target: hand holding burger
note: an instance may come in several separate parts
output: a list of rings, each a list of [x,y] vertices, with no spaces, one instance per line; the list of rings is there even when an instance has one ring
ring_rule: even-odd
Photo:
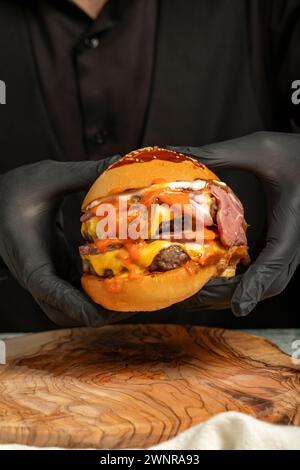
[[[112,320],[112,316],[102,310],[86,297],[82,292],[72,285],[73,257],[63,230],[60,207],[64,197],[68,194],[87,189],[101,172],[117,158],[111,158],[98,162],[94,161],[84,162],[62,162],[47,160],[37,163],[20,167],[0,176],[0,217],[1,221],[0,238],[0,257],[5,265],[0,272],[0,281],[5,283],[7,278],[13,276],[23,288],[29,291],[35,300],[52,322],[61,326],[97,325],[107,323]]]
[[[74,325],[101,324],[120,319],[122,314],[109,311],[96,305],[62,276],[58,265],[69,262],[68,248],[57,218],[64,195],[86,189],[110,165],[119,159],[117,157],[99,162],[64,162],[46,161],[18,168],[0,176],[0,256],[8,268],[1,271],[0,280],[4,281],[9,272],[29,291],[52,321],[59,325]],[[260,300],[276,295],[286,287],[299,263],[300,197],[299,177],[300,173],[300,136],[294,134],[260,133],[199,148],[187,147],[173,150],[192,156],[212,169],[241,169],[255,174],[260,180],[267,195],[268,211],[268,234],[265,248],[242,277],[215,277],[193,297],[198,299],[197,311],[204,309],[227,308],[231,305],[236,315],[247,315]],[[187,253],[182,254],[176,244],[171,253],[166,251],[154,261],[153,267],[157,276],[169,274],[163,269],[171,267],[170,273],[177,269],[178,261],[174,264],[173,253],[180,254],[180,263],[186,260]],[[172,176],[167,182],[184,181],[183,174]],[[106,193],[90,194],[91,198],[106,197]],[[213,237],[217,236],[216,226],[206,226],[208,230],[214,232]],[[98,285],[104,281],[103,276],[96,276]],[[123,185],[118,192],[126,191],[128,187]],[[143,187],[151,187],[153,179]],[[113,278],[108,270],[108,280]],[[132,172],[129,178],[135,178]],[[158,173],[157,178],[164,177]],[[86,199],[86,210],[89,203]]]
[[[300,258],[300,156],[300,134],[295,134],[268,132],[258,132],[244,137],[217,143],[198,148],[192,147],[181,147],[172,149],[198,159],[216,171],[227,170],[241,170],[255,175],[260,182],[266,197],[267,234],[264,248],[241,277],[233,278],[227,281],[221,278],[211,281],[197,295],[199,309],[220,309],[231,308],[235,316],[247,316],[260,301],[280,294],[287,286],[299,264]]]

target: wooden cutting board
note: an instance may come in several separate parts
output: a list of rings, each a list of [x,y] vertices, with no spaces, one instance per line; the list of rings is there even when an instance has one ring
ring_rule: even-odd
[[[0,443],[19,443],[40,446],[115,448],[141,447],[145,448],[163,441],[219,412],[231,410],[240,411],[270,422],[300,424],[300,367],[293,365],[291,359],[267,340],[238,332],[215,329],[169,325],[122,325],[99,328],[79,328],[31,335],[6,341],[8,364],[0,367]]]

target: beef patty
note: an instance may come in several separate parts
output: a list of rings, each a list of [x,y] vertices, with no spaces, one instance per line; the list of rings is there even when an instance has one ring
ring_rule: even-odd
[[[189,260],[189,256],[184,252],[180,246],[177,245],[173,245],[169,247],[162,250],[155,256],[149,269],[151,272],[156,271],[166,271],[174,269],[179,267],[185,264]]]

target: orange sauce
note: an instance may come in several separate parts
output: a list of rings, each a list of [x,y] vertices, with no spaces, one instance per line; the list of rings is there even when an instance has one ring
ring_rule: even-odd
[[[108,246],[120,243],[119,240],[109,239],[111,238],[105,238],[107,239],[100,240],[96,240],[95,243],[96,247],[100,250],[101,253],[106,253],[104,252],[108,251]]]
[[[128,274],[129,279],[136,279],[134,280],[141,279],[144,275],[145,274],[136,267],[136,266],[132,264],[128,268],[129,273]]]
[[[155,200],[157,197],[158,199],[161,193],[161,189],[157,189],[155,190],[151,190],[147,191],[143,194],[139,203],[144,205],[147,207],[151,205]]]
[[[198,262],[202,266],[208,266],[217,263],[220,259],[225,257],[226,255],[227,254],[223,251],[219,251],[217,252],[213,250],[207,249],[202,255]]]
[[[97,210],[100,205],[103,204],[109,204],[113,205],[116,209],[117,212],[118,210],[119,205],[118,203],[118,199],[116,198],[110,198],[106,200],[103,200],[96,205],[91,208],[90,211],[91,212],[95,215],[96,215]],[[100,218],[99,215],[98,217]]]
[[[196,272],[195,271],[190,262],[188,261],[184,266],[184,268],[188,274],[188,275],[192,275]]]
[[[140,247],[144,245],[145,243],[146,242],[142,240],[136,241],[126,240],[124,244],[124,246],[128,253],[131,261],[135,261],[139,260],[140,254]]]
[[[165,191],[159,195],[159,200],[163,203],[167,204],[170,206],[174,204],[177,204],[181,206],[185,205],[190,203],[190,197],[188,192],[177,192]]]
[[[216,239],[216,235],[217,236],[215,231],[208,229],[205,227],[204,230],[204,239],[208,241],[212,241]]]

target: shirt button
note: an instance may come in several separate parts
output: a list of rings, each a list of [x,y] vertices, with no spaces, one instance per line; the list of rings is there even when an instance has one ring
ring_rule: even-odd
[[[97,145],[104,145],[107,139],[108,133],[107,131],[103,129],[100,129],[95,133],[94,140]]]
[[[85,47],[89,49],[96,49],[100,44],[100,42],[99,38],[95,37],[87,37],[89,38],[85,38],[84,43]]]

